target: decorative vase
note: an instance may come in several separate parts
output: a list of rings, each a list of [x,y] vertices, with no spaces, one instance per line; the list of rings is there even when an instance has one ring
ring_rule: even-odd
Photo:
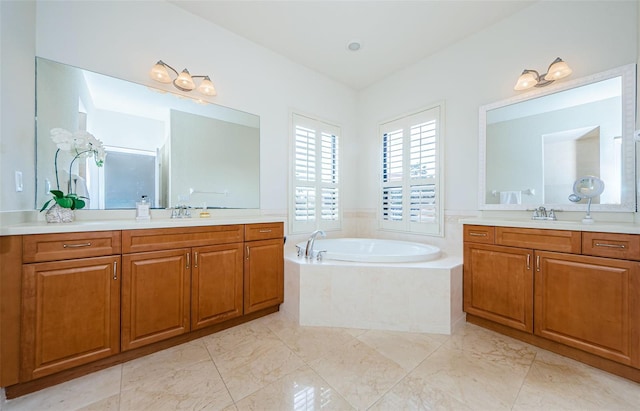
[[[74,210],[67,208],[62,207],[56,203],[45,213],[45,218],[48,223],[69,223],[74,221]]]

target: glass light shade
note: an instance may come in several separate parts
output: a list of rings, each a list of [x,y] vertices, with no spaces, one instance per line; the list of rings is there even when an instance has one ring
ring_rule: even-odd
[[[153,67],[150,72],[150,77],[154,80],[163,83],[171,83],[171,78],[165,66],[160,63],[156,63]]]
[[[532,71],[525,70],[518,79],[516,85],[514,86],[514,90],[525,90],[534,87],[538,82],[538,76]]]
[[[187,69],[184,69],[177,78],[173,82],[176,87],[184,91],[190,91],[195,89],[195,84],[190,74]]]
[[[197,89],[200,93],[210,96],[216,96],[217,92],[214,85],[211,81],[209,77],[208,76],[204,78],[200,84]]]
[[[548,72],[543,79],[550,81],[561,79],[570,75],[572,71],[566,63],[560,59],[556,59],[551,65],[548,70]]]

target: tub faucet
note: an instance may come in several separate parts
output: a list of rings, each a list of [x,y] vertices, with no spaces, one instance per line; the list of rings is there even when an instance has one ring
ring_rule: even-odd
[[[305,252],[305,258],[310,259],[314,258],[314,253],[313,249],[315,240],[317,235],[319,235],[322,237],[326,237],[326,233],[322,230],[317,230],[312,233],[307,241]]]

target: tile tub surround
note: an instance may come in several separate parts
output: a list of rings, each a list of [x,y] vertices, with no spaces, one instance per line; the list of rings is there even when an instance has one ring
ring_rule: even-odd
[[[319,262],[298,257],[295,253],[287,253],[285,257],[285,299],[280,309],[303,326],[319,326],[450,334],[463,323],[465,318],[462,308],[462,258],[455,256],[445,256],[435,261],[416,263],[359,263],[325,260]]]
[[[477,410],[636,410],[640,399],[640,385],[602,371],[471,324],[465,324],[451,335],[301,326],[281,313],[276,313],[252,322],[104,370],[6,402],[1,407],[2,411],[52,410],[172,411],[178,409],[241,410],[300,410],[304,409],[351,410],[454,409]]]

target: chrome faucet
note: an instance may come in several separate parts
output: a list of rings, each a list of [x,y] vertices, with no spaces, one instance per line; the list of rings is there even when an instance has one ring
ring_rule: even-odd
[[[306,259],[311,259],[315,257],[313,249],[315,240],[318,234],[322,237],[326,237],[326,233],[322,230],[317,230],[312,233],[307,241],[304,255]]]

